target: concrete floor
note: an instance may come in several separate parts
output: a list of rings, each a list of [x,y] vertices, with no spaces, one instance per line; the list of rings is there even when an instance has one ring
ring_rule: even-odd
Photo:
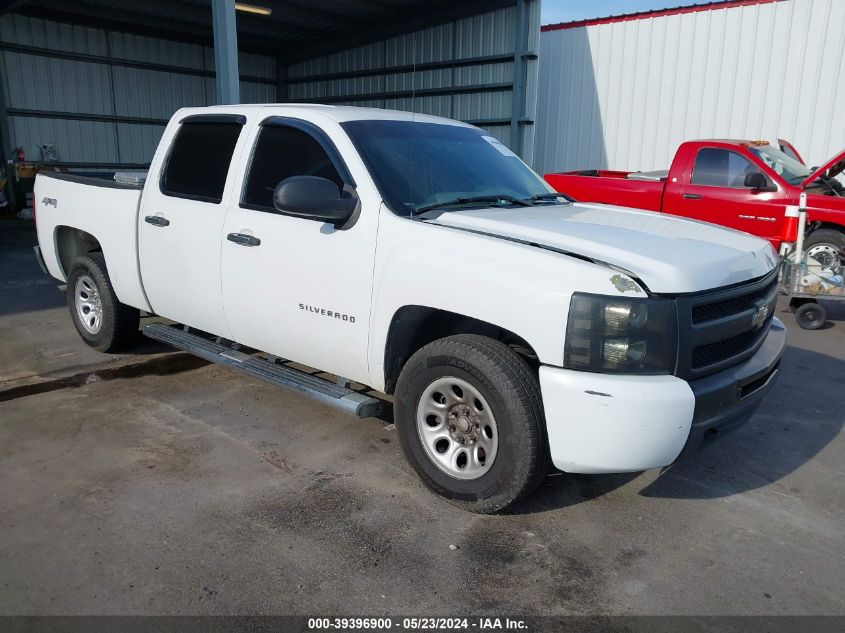
[[[841,432],[845,415],[845,304],[831,305],[831,321],[823,332],[798,330],[791,313],[782,315],[791,335],[779,385],[749,425],[683,464],[659,472],[614,476],[549,476],[536,494],[507,516],[482,517],[463,512],[427,493],[402,457],[394,430],[380,420],[357,421],[299,396],[149,343],[139,346],[137,355],[107,356],[89,350],[76,335],[56,285],[40,273],[29,251],[35,234],[23,222],[0,222],[0,614],[482,614],[845,614],[845,442]]]

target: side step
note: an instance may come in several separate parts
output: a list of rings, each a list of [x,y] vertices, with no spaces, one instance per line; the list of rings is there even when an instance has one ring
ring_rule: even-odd
[[[162,324],[151,324],[142,328],[142,333],[148,337],[193,354],[209,361],[221,364],[285,388],[302,393],[343,411],[361,418],[373,417],[381,413],[384,404],[380,400],[283,365],[238,351],[228,346],[189,332],[178,326],[170,326]]]

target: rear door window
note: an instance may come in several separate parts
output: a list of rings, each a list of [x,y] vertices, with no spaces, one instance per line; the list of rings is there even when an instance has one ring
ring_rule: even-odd
[[[745,178],[746,174],[760,170],[756,165],[738,153],[728,150],[716,148],[704,148],[699,151],[695,161],[691,183],[697,185],[737,188],[745,188]]]
[[[237,140],[243,126],[238,122],[183,122],[172,144],[161,181],[161,191],[166,195],[216,203],[221,202],[228,172]]]
[[[340,191],[344,186],[344,182],[330,157],[315,138],[303,130],[282,125],[263,125],[255,146],[242,198],[242,206],[265,211],[276,212],[273,202],[274,190],[281,181],[289,177],[306,175],[324,178],[336,184]]]

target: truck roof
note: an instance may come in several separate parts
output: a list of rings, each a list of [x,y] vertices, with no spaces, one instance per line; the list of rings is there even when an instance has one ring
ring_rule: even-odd
[[[766,140],[736,139],[714,138],[712,139],[697,139],[686,141],[682,144],[694,143],[697,144],[708,143],[724,145],[729,145],[741,147],[760,146],[770,145],[769,141]]]
[[[231,113],[246,113],[262,111],[268,116],[290,116],[319,113],[340,123],[348,121],[361,120],[390,120],[434,123],[472,127],[471,125],[451,119],[436,116],[397,110],[364,107],[298,103],[294,104],[265,103],[267,104],[243,104],[182,108],[178,112],[181,117],[196,114]]]

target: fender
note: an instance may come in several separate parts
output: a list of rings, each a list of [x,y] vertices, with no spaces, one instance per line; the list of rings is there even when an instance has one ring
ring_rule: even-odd
[[[573,292],[587,288],[606,294],[624,296],[616,284],[621,283],[636,289],[623,294],[628,297],[648,295],[633,279],[584,258],[523,242],[468,230],[456,230],[434,223],[399,217],[382,206],[379,230],[379,244],[375,264],[370,327],[368,360],[371,386],[382,390],[386,389],[385,358],[391,324],[397,312],[406,306],[421,306],[462,316],[506,331],[525,343],[542,364],[562,366],[565,331],[570,299]]]

